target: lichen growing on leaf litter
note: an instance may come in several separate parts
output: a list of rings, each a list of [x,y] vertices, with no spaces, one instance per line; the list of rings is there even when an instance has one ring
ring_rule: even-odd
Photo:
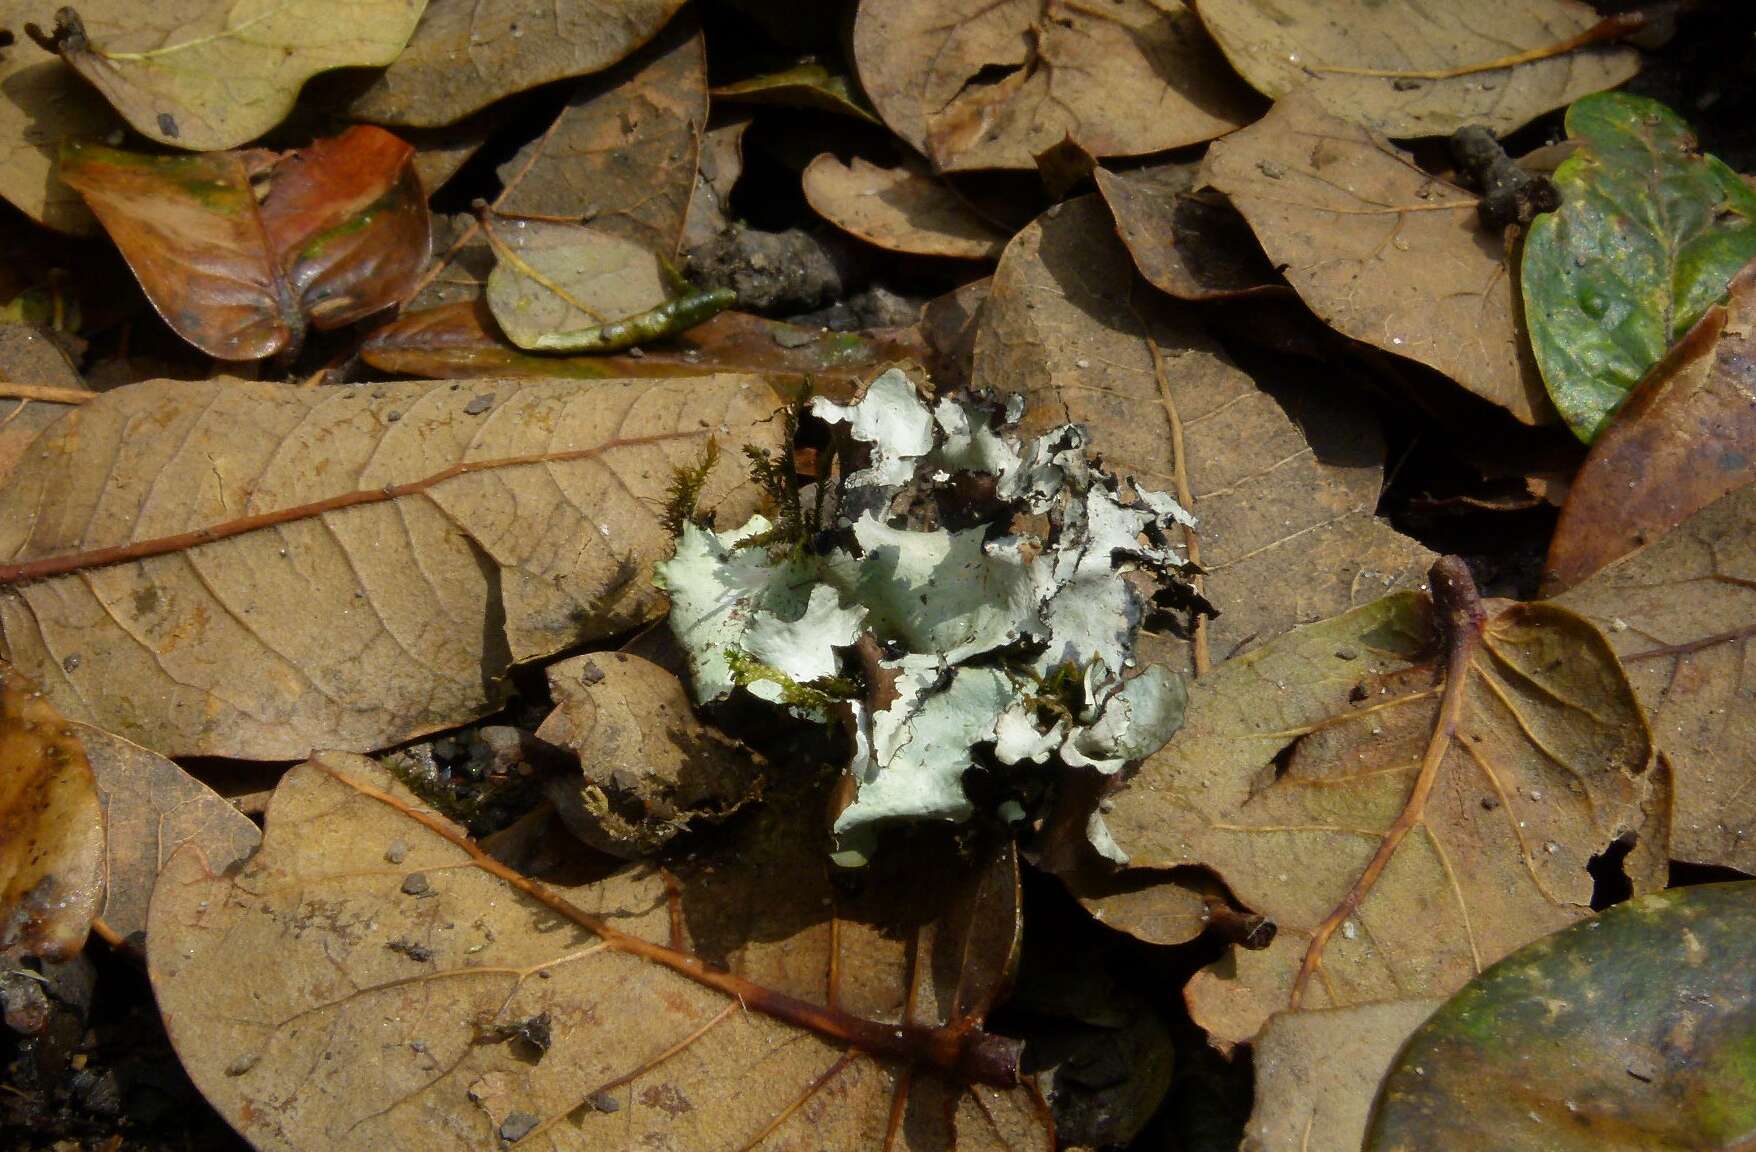
[[[965,773],[976,767],[1001,775],[1004,814],[1018,816],[1027,783],[1077,769],[1110,774],[1159,748],[1181,723],[1186,691],[1182,678],[1161,667],[1135,668],[1134,643],[1149,609],[1212,612],[1186,580],[1194,570],[1171,540],[1194,519],[1170,497],[1114,475],[1090,455],[1084,429],[1068,423],[1026,440],[1015,433],[1021,398],[1003,408],[980,398],[943,397],[929,404],[906,373],[893,368],[873,380],[857,403],[809,400],[808,415],[828,427],[837,473],[803,489],[790,460],[753,460],[753,477],[775,496],[777,520],[760,515],[724,532],[686,518],[672,559],[658,566],[656,580],[671,596],[670,627],[687,652],[695,699],[704,706],[744,694],[812,721],[843,724],[852,737],[851,798],[834,819],[838,862],[859,865],[874,851],[876,827],[895,820],[968,820],[975,808],[964,790]],[[1099,852],[1120,857],[1097,815],[1087,830]]]

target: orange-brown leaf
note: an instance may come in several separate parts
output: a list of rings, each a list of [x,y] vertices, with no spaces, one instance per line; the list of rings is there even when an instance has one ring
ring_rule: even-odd
[[[77,733],[28,678],[0,663],[0,955],[17,952],[61,960],[80,951],[102,894],[104,821],[90,765]]]

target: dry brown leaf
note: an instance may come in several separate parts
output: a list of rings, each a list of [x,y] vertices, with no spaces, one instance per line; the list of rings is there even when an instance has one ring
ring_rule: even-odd
[[[742,171],[742,140],[751,120],[742,119],[705,130],[701,141],[698,167],[683,229],[683,249],[687,251],[710,241],[730,226],[732,218],[730,198]]]
[[[973,383],[1029,398],[1024,427],[1035,430],[1070,420],[1089,425],[1096,449],[1117,469],[1175,496],[1199,521],[1187,536],[1191,556],[1206,568],[1205,593],[1222,614],[1204,625],[1191,646],[1168,636],[1144,639],[1146,658],[1199,674],[1241,645],[1263,642],[1300,623],[1316,620],[1419,580],[1431,554],[1374,517],[1382,479],[1383,444],[1370,414],[1342,396],[1278,399],[1233,366],[1199,327],[1194,310],[1141,284],[1099,198],[1087,196],[1052,209],[1014,238],[1001,258],[977,333]]]
[[[1597,24],[1597,12],[1577,0],[1528,0],[1512,5],[1499,0],[1457,0],[1440,6],[1390,0],[1199,0],[1200,18],[1234,67],[1255,88],[1276,100],[1309,83],[1314,98],[1330,113],[1394,137],[1445,135],[1466,124],[1480,124],[1501,135],[1591,92],[1615,87],[1638,71],[1639,55],[1630,48],[1590,47],[1520,64],[1504,63],[1521,53],[1553,48]]]
[[[1334,118],[1305,93],[1278,102],[1265,119],[1211,147],[1202,179],[1226,194],[1251,225],[1268,256],[1317,315],[1349,337],[1428,365],[1529,425],[1557,419],[1523,343],[1503,239],[1481,228],[1474,195],[1423,172],[1408,156],[1359,127]]]
[[[103,891],[104,818],[90,766],[77,732],[27,677],[8,665],[0,664],[0,956],[27,954],[49,959],[66,959],[81,950]]]
[[[1222,196],[1189,194],[1195,175],[1194,165],[1169,163],[1123,173],[1098,168],[1093,176],[1115,219],[1117,230],[1141,274],[1157,288],[1177,298],[1199,300],[1288,291],[1241,215]]]
[[[1650,720],[1660,754],[1674,772],[1675,808],[1672,825],[1672,854],[1679,860],[1727,866],[1756,876],[1756,728],[1756,663],[1750,648],[1756,632],[1756,484],[1718,500],[1650,545],[1615,562],[1554,601],[1595,621],[1608,635]]]
[[[1543,578],[1550,594],[1577,584],[1609,562],[1659,538],[1679,522],[1725,495],[1756,481],[1756,266],[1749,267],[1732,282],[1728,304],[1712,306],[1645,379],[1593,443],[1590,455],[1574,477],[1550,545]]]
[[[287,773],[270,806],[265,847],[233,878],[213,874],[187,849],[171,858],[151,910],[149,967],[168,1031],[189,1074],[211,1103],[258,1148],[280,1150],[551,1148],[623,1150],[633,1147],[794,1151],[886,1146],[900,1152],[1051,1152],[1055,1141],[1029,1087],[989,1088],[970,1079],[1004,1080],[1016,1046],[979,1028],[1005,981],[1017,946],[1017,873],[1009,855],[975,876],[946,852],[919,851],[848,898],[831,883],[819,807],[762,808],[727,848],[662,869],[638,865],[581,888],[542,887],[492,861],[366,759],[333,753]]]
[[[60,59],[44,55],[30,43],[22,27],[27,19],[46,25],[53,22],[54,3],[48,1],[34,8],[8,3],[0,13],[0,30],[11,33],[12,42],[0,50],[0,194],[31,218],[58,231],[82,235],[96,234],[99,226],[81,197],[54,175],[58,151],[63,140],[102,137],[120,126],[110,106]]]
[[[746,748],[695,718],[686,688],[675,674],[643,658],[619,652],[575,657],[551,665],[545,670],[555,707],[535,732],[538,738],[577,754],[579,770],[545,780],[544,790],[569,830],[590,846],[612,855],[636,860],[652,854],[694,824],[723,820],[753,796],[760,783],[760,764]]]
[[[436,129],[407,129],[397,134],[418,149],[413,163],[423,190],[430,200],[480,149],[495,130],[494,116],[479,115],[454,125]]]
[[[507,96],[557,80],[586,75],[612,67],[651,39],[682,5],[683,0],[618,0],[613,5],[544,3],[540,0],[428,0],[426,10],[402,54],[347,109],[356,118],[384,124],[430,127],[451,124]]]
[[[518,346],[531,349],[545,335],[618,321],[662,306],[669,297],[669,284],[662,258],[641,243],[587,226],[538,220],[488,218],[483,226],[495,250],[496,262],[484,295],[501,330]]]
[[[1405,1000],[1346,1008],[1278,1014],[1271,1017],[1253,1046],[1256,1102],[1246,1132],[1243,1152],[1360,1152],[1376,1091],[1404,1042],[1442,1002],[1437,1000]]]
[[[1549,604],[1517,604],[1486,618],[1462,562],[1447,557],[1432,568],[1433,599],[1406,592],[1288,635],[1226,664],[1192,686],[1185,726],[1114,795],[1104,817],[1116,843],[1136,867],[1206,866],[1244,907],[1274,921],[1277,935],[1265,950],[1239,950],[1195,976],[1184,992],[1194,1018],[1221,1046],[1248,1041],[1274,1012],[1448,996],[1484,967],[1540,935],[1589,915],[1594,885],[1587,863],[1627,835],[1647,835],[1648,778],[1663,782],[1664,769],[1649,766],[1652,742],[1632,690],[1607,641],[1587,619]],[[1664,886],[1662,842],[1624,864],[1638,893]]]
[[[290,111],[309,77],[335,68],[386,65],[397,59],[421,16],[427,0],[174,0],[144,5],[132,0],[85,0],[55,13],[55,42],[63,58],[100,92],[139,134],[160,143],[198,151],[228,150],[250,142],[280,123]]]
[[[1097,157],[1145,154],[1208,140],[1245,124],[1256,110],[1251,96],[1227,67],[1195,16],[1181,0],[1120,0],[1100,6],[1059,0],[863,0],[854,28],[854,51],[861,82],[886,125],[945,171],[1036,168],[1036,155],[1068,137]]]
[[[0,381],[16,385],[35,385],[86,392],[87,387],[65,352],[47,335],[28,325],[0,324]],[[33,399],[8,397],[0,400],[0,486],[4,483],[31,442],[68,410],[69,405]]]
[[[161,868],[181,845],[192,844],[217,874],[252,855],[262,837],[255,823],[225,799],[164,757],[89,725],[70,724],[90,762],[104,814],[103,899],[99,916],[109,932],[137,946],[144,938],[150,897]]]
[[[291,760],[319,746],[371,749],[462,722],[497,707],[507,666],[645,621],[662,608],[648,569],[671,545],[659,522],[673,468],[698,462],[707,440],[774,446],[778,398],[762,379],[727,375],[675,381],[405,383],[301,389],[236,380],[147,382],[107,393],[50,429],[0,496],[0,640],[8,657],[69,714],[165,754]],[[734,521],[753,510],[756,498],[728,450],[703,499]]]
[[[920,161],[908,158],[889,168],[856,157],[846,164],[829,152],[817,156],[803,172],[803,192],[812,209],[840,229],[881,248],[910,254],[978,259],[998,257],[1007,238],[965,204]]]
[[[708,110],[705,43],[693,20],[677,20],[636,57],[582,84],[548,130],[498,169],[506,194],[495,203],[501,213],[575,218],[597,230],[638,243],[666,259],[675,259],[681,250],[685,217],[696,178],[697,158]]]

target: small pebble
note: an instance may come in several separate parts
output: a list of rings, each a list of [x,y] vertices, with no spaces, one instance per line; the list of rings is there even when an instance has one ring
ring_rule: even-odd
[[[408,875],[404,880],[401,886],[401,893],[412,896],[420,896],[428,894],[431,890],[430,884],[423,873],[416,872]]]
[[[540,1122],[539,1117],[532,1113],[524,1111],[513,1111],[500,1125],[499,1134],[505,1141],[515,1143],[535,1129]]]
[[[404,840],[398,839],[390,844],[385,853],[384,857],[387,862],[394,864],[400,864],[408,856],[409,846]]]
[[[485,412],[493,406],[495,399],[495,395],[490,393],[475,396],[464,405],[463,412],[468,415],[476,415]]]

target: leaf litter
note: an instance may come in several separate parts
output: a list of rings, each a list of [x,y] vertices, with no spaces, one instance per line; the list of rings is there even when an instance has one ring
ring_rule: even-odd
[[[55,56],[52,7],[0,11],[0,192],[19,209],[0,255],[0,635],[9,699],[4,920],[18,940],[0,963],[6,1073],[0,1125],[32,1140],[208,1147],[223,1117],[259,1149],[445,1144],[716,1149],[1360,1148],[1366,1134],[1422,1148],[1466,1093],[1515,1075],[1533,1110],[1597,1130],[1680,1093],[1707,1103],[1666,1113],[1697,1142],[1749,1141],[1714,1046],[1685,1069],[1618,1047],[1595,1084],[1525,1075],[1517,1011],[1470,1008],[1466,1084],[1421,1045],[1524,952],[1620,938],[1621,901],[1659,890],[1718,909],[1684,933],[1650,930],[1682,959],[1638,983],[1701,1037],[1738,1024],[1736,998],[1685,996],[1749,900],[1690,885],[1750,872],[1746,294],[1747,78],[1725,65],[1752,17],[1733,10],[1597,14],[1560,0],[1507,12],[1289,3],[842,3],[803,13],[762,0],[551,8],[518,0],[379,5],[351,24],[320,4],[191,4],[140,14],[94,0],[67,17]],[[408,45],[368,68],[331,67],[378,51],[391,10]],[[1579,1047],[1621,1018],[1568,1008]],[[1604,285],[1624,324],[1580,321]],[[195,1083],[165,1077],[166,1028]],[[1611,944],[1591,970],[1613,975],[1635,954]],[[125,971],[145,958],[159,1002]]]

